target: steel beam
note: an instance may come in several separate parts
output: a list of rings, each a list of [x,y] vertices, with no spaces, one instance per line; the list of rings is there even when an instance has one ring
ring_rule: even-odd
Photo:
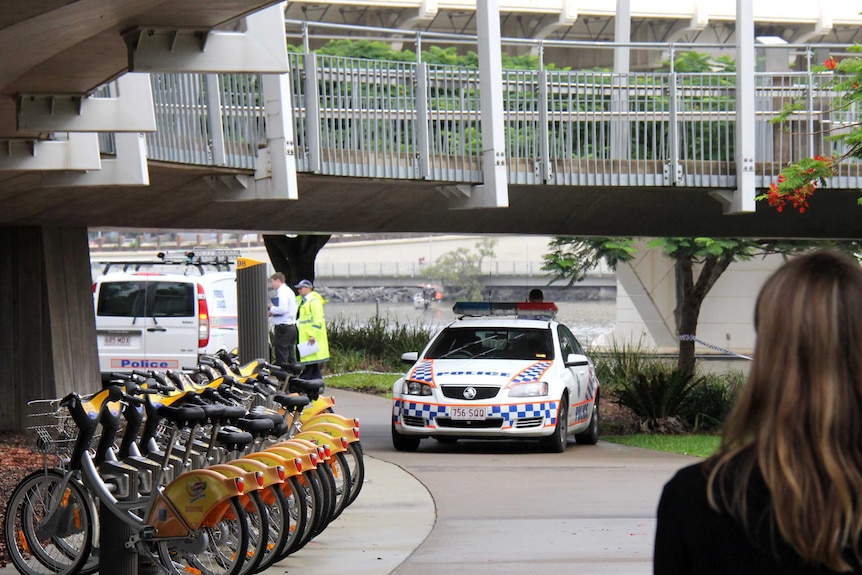
[[[101,169],[96,171],[78,172],[46,173],[42,179],[42,185],[46,187],[65,187],[86,186],[90,187],[109,186],[149,186],[149,176],[146,151],[146,140],[143,134],[118,133],[114,135],[115,141],[115,157],[101,160]]]
[[[124,35],[128,48],[129,70],[139,72],[154,72],[271,73],[287,73],[289,69],[285,42],[284,11],[286,3],[280,3],[245,17],[236,31],[195,30],[166,28],[137,28]]]
[[[8,140],[0,143],[0,172],[7,171],[42,171],[65,170],[101,170],[101,164],[98,137],[96,133],[70,133],[67,140],[48,140],[44,141],[22,140]]]
[[[42,132],[156,132],[156,125],[149,74],[125,74],[116,81],[116,93],[109,97],[95,97],[83,94],[21,94],[17,103],[17,127],[19,131]]]

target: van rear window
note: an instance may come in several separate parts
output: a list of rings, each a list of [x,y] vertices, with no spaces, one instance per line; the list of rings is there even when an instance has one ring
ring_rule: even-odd
[[[161,281],[156,282],[119,281],[121,282],[105,282],[101,285],[97,307],[98,316],[119,317],[193,317],[195,313],[195,292],[193,283]]]
[[[154,293],[153,316],[158,317],[190,317],[195,314],[194,303],[194,284],[188,283],[166,282],[156,282],[150,286]]]
[[[103,282],[100,288],[96,315],[114,317],[140,317],[146,315],[146,282]]]

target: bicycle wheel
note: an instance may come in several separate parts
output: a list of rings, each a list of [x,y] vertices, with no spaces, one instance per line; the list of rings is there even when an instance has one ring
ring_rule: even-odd
[[[332,521],[336,503],[336,489],[334,477],[328,461],[322,462],[317,465],[316,471],[320,480],[321,488],[325,502],[323,508],[321,519],[312,537],[319,535],[329,524]]]
[[[334,480],[335,486],[335,504],[332,515],[333,520],[339,516],[347,506],[349,498],[351,486],[351,476],[347,458],[343,452],[339,452],[334,455],[332,460],[328,464]]]
[[[269,541],[269,529],[270,521],[266,507],[258,491],[248,492],[248,499],[244,504],[249,532],[249,541],[247,555],[238,574],[243,575],[255,572],[265,555]]]
[[[361,446],[359,441],[349,443],[345,455],[347,459],[350,471],[350,492],[347,504],[348,506],[354,502],[358,496],[363,486],[365,473],[364,460]]]
[[[199,549],[197,542],[187,546],[180,540],[164,540],[158,542],[158,555],[163,565],[174,575],[188,575],[188,573],[199,573],[203,575],[238,575],[247,555],[249,538],[246,514],[237,497],[228,500],[229,510],[219,517],[205,520],[201,528],[201,536],[205,538],[203,550]]]
[[[295,551],[305,546],[316,534],[320,524],[324,518],[325,504],[324,497],[319,477],[313,469],[297,476],[300,486],[299,495],[304,496],[307,513],[307,523],[301,537],[292,550]]]
[[[314,518],[314,508],[309,504],[305,488],[297,477],[289,477],[282,488],[287,502],[290,524],[288,535],[283,548],[274,562],[280,561],[304,545],[303,541],[310,539],[311,528]]]
[[[55,574],[60,575],[76,573],[82,568],[90,555],[93,533],[93,520],[89,495],[76,480],[67,478],[58,470],[35,471],[23,479],[14,490],[9,500],[4,521],[4,536],[10,559],[20,573],[27,575]]]
[[[255,571],[260,572],[266,569],[277,561],[281,553],[285,550],[292,527],[289,503],[281,485],[272,485],[260,492],[267,512],[268,520],[268,534],[267,543],[262,558]]]

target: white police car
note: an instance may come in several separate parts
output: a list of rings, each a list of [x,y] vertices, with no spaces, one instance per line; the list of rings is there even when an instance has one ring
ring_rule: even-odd
[[[431,437],[441,441],[452,441],[462,438],[515,438],[538,439],[547,452],[564,452],[570,434],[580,444],[596,444],[599,434],[599,384],[592,363],[571,331],[553,318],[557,307],[552,303],[457,303],[453,309],[461,317],[436,335],[421,354],[405,353],[401,359],[413,365],[393,386],[392,441],[398,451],[415,451],[421,439]]]

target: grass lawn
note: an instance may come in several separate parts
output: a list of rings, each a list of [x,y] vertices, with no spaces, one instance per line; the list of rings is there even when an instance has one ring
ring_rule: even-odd
[[[400,376],[396,374],[389,374],[358,372],[350,373],[332,376],[329,375],[325,376],[326,385],[333,388],[342,389],[383,396],[391,398],[391,391],[394,383]]]
[[[709,456],[717,450],[720,442],[720,435],[700,435],[696,434],[682,435],[635,434],[629,435],[603,435],[599,438],[605,441],[666,452],[695,456],[704,458]]]

